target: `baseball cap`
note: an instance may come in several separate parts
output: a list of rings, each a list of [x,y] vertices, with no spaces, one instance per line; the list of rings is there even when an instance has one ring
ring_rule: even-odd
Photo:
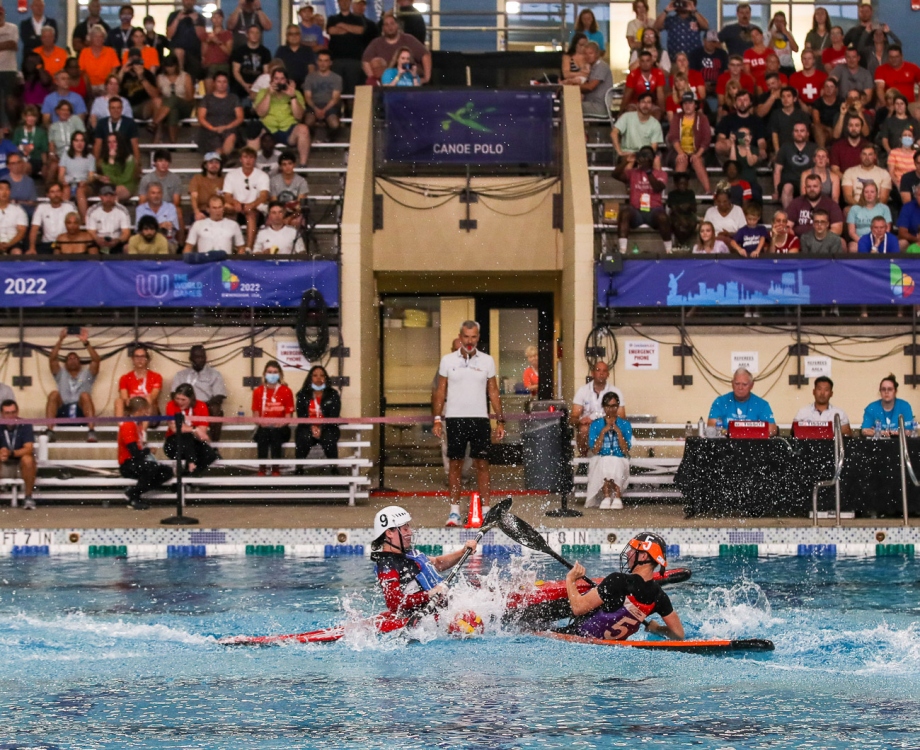
[[[719,42],[719,35],[717,30],[710,30],[706,32],[705,41],[710,41]]]
[[[213,160],[223,161],[221,155],[217,152],[211,152],[205,153],[204,160],[205,162]]]
[[[98,192],[100,196],[104,195],[108,195],[115,194],[115,188],[110,185],[103,185]]]
[[[695,97],[693,93],[691,92],[686,92],[682,95],[681,100],[681,102],[691,101],[695,101]]]

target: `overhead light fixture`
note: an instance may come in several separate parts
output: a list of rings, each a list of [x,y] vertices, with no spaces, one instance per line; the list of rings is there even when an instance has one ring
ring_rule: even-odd
[[[506,14],[511,15],[517,15],[521,13],[521,3],[516,0],[509,0],[505,5]]]
[[[413,4],[414,8],[421,14],[425,14],[429,13],[430,9],[430,5],[427,3],[418,2]]]

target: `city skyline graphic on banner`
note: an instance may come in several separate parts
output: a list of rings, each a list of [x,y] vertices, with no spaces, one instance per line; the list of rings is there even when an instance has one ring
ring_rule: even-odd
[[[685,271],[675,274],[669,273],[667,306],[685,306],[689,305],[702,306],[759,304],[760,305],[798,305],[811,304],[811,287],[804,282],[802,269],[794,272],[782,272],[779,281],[772,279],[767,290],[750,289],[740,282],[730,281],[709,287],[704,280],[698,282],[696,291],[686,290],[684,294],[679,293],[679,283]]]

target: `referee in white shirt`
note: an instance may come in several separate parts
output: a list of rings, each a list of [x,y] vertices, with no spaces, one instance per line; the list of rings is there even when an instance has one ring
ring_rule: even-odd
[[[833,395],[833,382],[828,376],[820,376],[815,379],[813,389],[814,403],[801,408],[795,416],[794,422],[828,422],[833,423],[835,414],[839,414],[841,419],[841,431],[844,436],[852,436],[852,429],[846,413],[829,403]]]
[[[490,503],[490,453],[492,440],[488,406],[491,405],[497,419],[495,439],[500,440],[505,436],[504,420],[493,357],[477,350],[480,334],[480,325],[474,321],[465,321],[461,326],[459,337],[462,346],[456,351],[442,357],[439,367],[437,387],[432,397],[433,433],[439,439],[446,428],[451,504],[447,527],[459,526],[461,522],[459,506],[462,467],[467,445],[477,473],[477,484],[485,514]]]

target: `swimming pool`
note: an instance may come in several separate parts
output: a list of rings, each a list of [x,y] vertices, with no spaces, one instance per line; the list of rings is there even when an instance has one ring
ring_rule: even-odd
[[[461,642],[427,630],[419,642],[357,635],[335,645],[296,645],[258,649],[221,647],[214,638],[230,634],[294,632],[333,624],[343,619],[343,607],[366,615],[383,609],[366,559],[221,558],[133,560],[0,559],[0,707],[0,748],[612,748],[641,746],[655,748],[915,748],[920,746],[920,585],[914,558],[849,559],[788,557],[751,559],[684,558],[675,563],[693,568],[693,579],[668,590],[691,635],[772,638],[774,653],[726,657],[634,652],[564,643],[491,629],[481,638]],[[540,576],[558,578],[562,567],[533,558],[524,563]],[[616,558],[595,556],[585,561],[591,574],[613,570]],[[505,558],[493,562],[505,569],[522,561]]]

